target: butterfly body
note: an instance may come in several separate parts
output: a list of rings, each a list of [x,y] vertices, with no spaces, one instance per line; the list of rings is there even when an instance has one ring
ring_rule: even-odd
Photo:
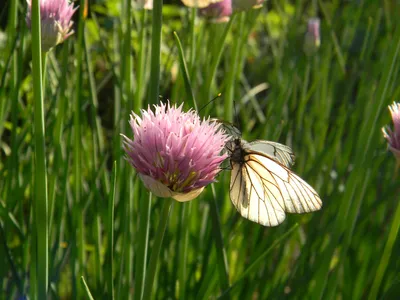
[[[284,145],[277,143],[259,140],[252,142],[248,142],[236,137],[227,143],[226,148],[230,156],[231,173],[230,188],[230,198],[235,207],[242,216],[252,221],[265,226],[276,226],[283,222],[286,217],[286,213],[304,213],[319,210],[322,206],[322,202],[316,191],[302,179],[290,170],[290,166],[294,164],[294,156],[290,148]]]
[[[231,166],[232,168],[232,163],[244,164],[245,162],[245,157],[246,153],[244,145],[240,139],[237,138],[232,141],[231,140],[227,146],[226,146],[231,153],[230,158],[231,162]]]

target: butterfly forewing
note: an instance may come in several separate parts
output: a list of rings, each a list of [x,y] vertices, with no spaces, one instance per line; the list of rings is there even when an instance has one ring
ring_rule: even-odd
[[[258,140],[248,143],[251,150],[265,154],[270,157],[282,163],[287,167],[291,167],[294,163],[295,159],[294,153],[293,153],[291,148],[285,145],[278,143],[269,141]]]
[[[227,134],[230,138],[230,140],[239,139],[241,138],[241,132],[236,126],[231,123],[220,119],[214,118],[213,118],[210,120],[219,123],[225,134]]]

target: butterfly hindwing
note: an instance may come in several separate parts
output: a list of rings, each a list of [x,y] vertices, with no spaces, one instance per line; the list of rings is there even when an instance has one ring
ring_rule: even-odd
[[[289,147],[276,143],[264,141],[257,141],[249,143],[242,140],[237,139],[233,142],[234,148],[231,148],[231,165],[232,169],[230,187],[230,197],[232,202],[240,214],[244,217],[265,226],[276,226],[284,221],[286,212],[291,213],[302,213],[314,211],[320,209],[322,205],[321,199],[313,188],[297,175],[290,170],[289,166],[293,163],[294,159],[293,153]]]

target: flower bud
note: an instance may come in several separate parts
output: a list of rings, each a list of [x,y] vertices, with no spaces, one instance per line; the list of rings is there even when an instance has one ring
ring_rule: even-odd
[[[208,6],[200,10],[200,14],[206,17],[211,19],[216,22],[225,22],[229,21],[229,19],[232,13],[232,0],[223,0],[223,1],[216,3],[211,4]]]
[[[307,31],[305,35],[303,49],[306,55],[309,56],[315,54],[320,46],[321,41],[320,40],[320,20],[317,18],[312,18],[308,20]]]
[[[393,153],[397,161],[398,166],[400,166],[400,103],[398,103],[394,102],[393,104],[389,106],[389,108],[394,126],[394,130],[393,131],[389,128],[391,127],[382,128],[383,133],[384,137],[387,141],[389,150]]]
[[[67,39],[74,32],[71,28],[73,24],[72,17],[77,8],[73,8],[73,5],[67,0],[39,0],[39,5],[41,20],[41,47],[43,52],[47,52],[53,47]],[[31,0],[27,0],[28,8],[26,19],[27,24],[30,29],[31,25]]]

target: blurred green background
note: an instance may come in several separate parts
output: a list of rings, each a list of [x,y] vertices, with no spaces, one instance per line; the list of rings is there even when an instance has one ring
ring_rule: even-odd
[[[216,117],[238,123],[246,140],[262,139],[280,142],[290,146],[296,155],[295,171],[318,191],[323,202],[322,211],[304,215],[289,215],[284,223],[274,228],[263,227],[240,217],[229,200],[229,171],[222,172],[216,182],[192,202],[173,204],[159,258],[152,294],[153,299],[362,299],[366,298],[397,299],[400,294],[400,241],[397,236],[400,219],[400,186],[393,155],[388,150],[380,128],[391,122],[388,105],[399,99],[400,4],[396,1],[336,1],[270,0],[260,9],[237,14],[227,23],[210,23],[176,1],[165,1],[163,8],[159,95],[173,103],[184,103],[185,109],[202,106],[218,94],[223,94],[200,113],[205,117]],[[90,1],[87,15],[79,13],[85,6],[84,0],[74,17],[76,33],[47,54],[44,97],[49,213],[49,299],[88,299],[81,276],[96,299],[140,299],[146,271],[156,236],[164,199],[149,198],[149,194],[124,158],[120,133],[133,137],[128,122],[130,112],[146,108],[154,91],[150,88],[152,12],[139,10],[127,0],[111,1]],[[35,299],[33,275],[35,271],[34,166],[32,67],[31,35],[25,23],[27,4],[21,0],[0,2],[0,299]],[[308,57],[302,50],[309,17],[321,18],[321,47]]]

